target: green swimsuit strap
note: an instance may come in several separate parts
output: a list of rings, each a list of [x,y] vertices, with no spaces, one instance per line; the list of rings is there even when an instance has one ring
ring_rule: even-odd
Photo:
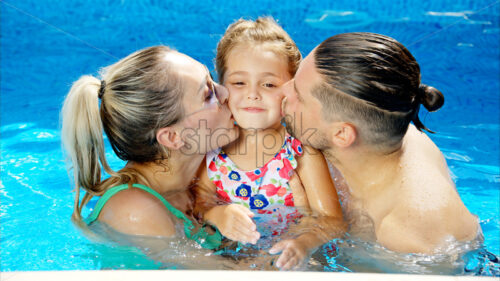
[[[139,184],[133,184],[132,186],[143,190],[153,195],[161,201],[165,206],[174,216],[183,221],[185,235],[190,239],[194,240],[200,244],[203,248],[212,249],[216,248],[221,245],[222,236],[218,230],[212,235],[208,234],[203,227],[198,232],[193,234],[192,231],[195,228],[193,222],[183,213],[174,207],[157,192],[149,187]],[[91,214],[83,221],[87,224],[94,222],[98,217],[102,209],[108,200],[117,193],[125,189],[128,189],[128,184],[125,184],[113,187],[104,193],[98,201]]]

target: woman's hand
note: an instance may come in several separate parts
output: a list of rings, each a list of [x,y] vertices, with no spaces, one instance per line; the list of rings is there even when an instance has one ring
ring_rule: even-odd
[[[298,239],[286,239],[288,240],[283,240],[274,245],[269,251],[270,254],[276,254],[281,252],[281,256],[277,259],[276,264],[277,267],[283,270],[288,270],[297,269],[301,267],[307,259],[310,253],[309,247],[303,242]]]
[[[254,215],[250,210],[241,205],[235,204],[225,205],[217,206],[209,210],[205,215],[205,219],[218,228],[222,235],[232,240],[247,243],[255,244],[260,237],[260,233],[256,231],[256,226],[252,219]]]

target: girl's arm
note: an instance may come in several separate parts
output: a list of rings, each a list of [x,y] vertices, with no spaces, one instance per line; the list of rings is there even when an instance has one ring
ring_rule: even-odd
[[[337,217],[335,218],[343,219],[342,210],[339,201],[336,188],[331,177],[326,160],[321,152],[309,146],[303,146],[303,156],[297,157],[298,165],[296,169],[297,173],[304,188],[311,210],[316,214],[324,216]]]
[[[205,221],[217,227],[221,233],[223,235],[231,240],[255,244],[260,237],[260,233],[256,231],[256,226],[252,219],[254,215],[251,211],[241,205],[228,203],[217,196],[216,187],[210,180],[207,173],[206,165],[202,164],[198,172],[198,181],[193,189],[195,197],[195,202],[194,213],[197,218]]]
[[[272,254],[282,252],[276,263],[278,267],[285,270],[298,268],[306,261],[306,257],[317,247],[333,239],[342,236],[346,229],[336,189],[331,178],[326,160],[320,152],[308,146],[303,146],[303,155],[297,158],[298,164],[296,171],[305,194],[300,198],[305,198],[314,216],[309,216],[302,219],[293,232],[299,235],[294,239],[281,240],[268,251]],[[296,180],[290,182],[291,187],[293,192],[301,189]],[[299,207],[309,207],[305,203],[299,202],[305,200],[300,200],[296,206]]]

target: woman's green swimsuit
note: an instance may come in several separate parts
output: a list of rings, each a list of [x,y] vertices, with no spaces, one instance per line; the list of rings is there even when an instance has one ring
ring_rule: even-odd
[[[193,230],[195,227],[192,221],[183,213],[175,208],[157,192],[146,186],[139,184],[133,184],[132,186],[143,190],[153,195],[161,201],[165,206],[174,216],[183,221],[185,236],[193,240],[200,244],[203,248],[210,249],[214,249],[220,246],[222,238],[220,233],[217,229],[214,234],[208,234],[203,226],[198,232],[193,234]],[[96,204],[90,215],[83,221],[88,225],[95,221],[98,217],[103,207],[109,199],[117,193],[125,189],[129,188],[128,184],[125,184],[117,186],[111,188],[103,194]]]

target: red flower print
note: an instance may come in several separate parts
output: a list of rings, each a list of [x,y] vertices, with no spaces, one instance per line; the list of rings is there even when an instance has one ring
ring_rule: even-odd
[[[248,172],[246,174],[248,178],[252,181],[255,181],[265,175],[268,169],[267,165],[264,166],[254,171]]]
[[[283,222],[283,218],[281,214],[282,213],[278,213],[278,221],[279,223]]]
[[[221,190],[217,190],[217,194],[219,198],[226,202],[230,203],[231,201],[230,197],[229,196],[225,191]]]
[[[285,206],[294,207],[294,202],[292,193],[288,194],[285,198]]]
[[[212,171],[215,172],[217,171],[217,169],[216,165],[214,161],[211,161],[208,168]]]
[[[282,148],[276,156],[275,159],[280,160],[282,159],[282,154],[286,153],[286,149],[283,148],[283,150]]]
[[[222,162],[226,163],[225,157],[221,154],[219,154],[218,157]]]
[[[286,194],[287,190],[285,187],[281,187],[278,191],[277,193],[279,197],[282,197]]]
[[[284,166],[279,170],[279,174],[281,178],[289,180],[291,176],[291,172],[293,169],[290,162],[287,158],[284,158],[283,161]]]
[[[278,187],[272,184],[268,184],[260,187],[259,189],[266,190],[266,196],[271,197],[269,196],[274,196],[278,191],[280,189],[279,185]]]
[[[219,190],[223,190],[223,186],[222,181],[218,180],[213,181],[213,182],[216,186],[218,191]]]
[[[227,175],[228,171],[226,167],[227,166],[221,166],[220,169],[221,173],[225,175]]]
[[[297,210],[293,211],[295,212],[286,215],[286,217],[287,223],[288,223],[292,222],[297,223],[299,219],[303,217],[303,215]]]
[[[302,155],[303,151],[301,144],[302,143],[298,140],[294,138],[292,141],[292,147],[294,151],[295,151],[297,155]]]

